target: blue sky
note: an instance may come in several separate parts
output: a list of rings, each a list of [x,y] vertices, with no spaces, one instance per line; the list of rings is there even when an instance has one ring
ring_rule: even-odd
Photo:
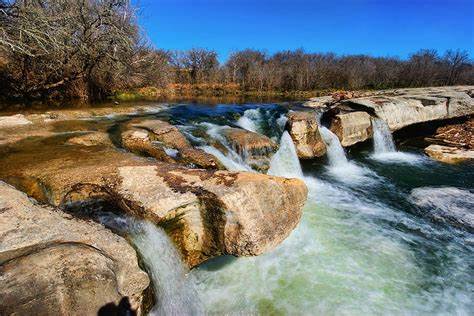
[[[335,52],[339,54],[368,54],[378,56],[398,56],[404,58],[410,53],[422,48],[432,48],[442,51],[450,48],[467,50],[474,57],[474,0],[359,0],[331,1],[309,0],[176,0],[136,0],[132,1],[139,6],[139,21],[155,47],[167,49],[186,49],[197,47],[215,49],[223,62],[232,51],[248,48],[262,49],[270,53],[280,50],[303,48],[309,52]]]

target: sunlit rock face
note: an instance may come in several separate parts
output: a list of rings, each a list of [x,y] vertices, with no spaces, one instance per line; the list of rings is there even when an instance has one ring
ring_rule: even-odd
[[[341,114],[336,115],[331,124],[330,128],[338,137],[341,143],[341,145],[345,147],[353,145],[359,142],[363,142],[372,137],[373,134],[371,121],[371,117],[368,113],[361,111],[355,111],[357,112],[352,112]]]
[[[188,166],[209,169],[225,169],[215,157],[197,148],[192,147],[182,133],[174,126],[164,121],[152,119],[145,119],[143,120],[136,120],[128,123],[121,135],[121,142],[123,147],[135,153],[150,156],[160,161],[171,163],[176,162]]]
[[[266,136],[257,133],[242,129],[234,128],[227,128],[223,129],[223,135],[228,143],[244,160],[251,167],[256,170],[264,172],[269,169],[271,156],[278,150],[278,144]]]
[[[148,275],[139,268],[135,250],[121,237],[114,234],[99,224],[74,218],[58,210],[37,205],[23,193],[0,181],[0,210],[2,217],[0,224],[0,292],[0,309],[4,314],[79,315],[90,315],[97,314],[100,308],[109,303],[118,304],[123,298],[127,298],[133,309],[139,313],[144,291],[149,285]]]
[[[287,115],[288,119],[287,128],[292,139],[296,147],[298,157],[302,159],[309,159],[323,156],[326,152],[326,147],[320,135],[316,116],[314,112],[294,111],[290,111]]]
[[[440,120],[464,116],[474,114],[474,100],[468,93],[471,87],[440,87],[437,88],[403,89],[382,91],[373,96],[360,98],[355,98],[341,102],[342,104],[358,110],[363,110],[386,121],[391,130],[394,131],[413,124],[436,120]]]
[[[465,149],[461,148],[445,146],[432,144],[430,145],[424,150],[427,155],[436,160],[447,163],[457,163],[469,161],[474,161],[474,150]]]
[[[142,217],[148,218],[154,222],[162,224],[178,246],[189,266],[194,266],[212,257],[223,254],[229,254],[237,256],[249,256],[258,255],[273,248],[286,238],[299,222],[302,214],[302,208],[306,200],[307,190],[305,184],[300,180],[274,177],[256,173],[178,169],[165,165],[139,167],[119,167],[117,182],[113,188],[116,196],[120,196],[127,205],[131,205],[131,211]]]
[[[274,247],[287,237],[300,220],[302,207],[306,197],[306,188],[303,182],[259,174],[222,171],[208,171],[201,169],[189,169],[174,163],[162,163],[109,147],[94,147],[79,145],[64,145],[65,140],[57,139],[58,144],[52,143],[46,152],[43,147],[31,148],[30,156],[15,152],[0,158],[2,165],[9,168],[0,171],[0,176],[11,180],[14,175],[17,186],[29,193],[42,197],[44,201],[73,212],[82,204],[99,202],[113,205],[112,210],[141,218],[146,218],[165,228],[180,249],[187,264],[194,266],[209,258],[222,254],[247,255],[257,255]],[[35,154],[35,159],[31,160],[31,154]]]

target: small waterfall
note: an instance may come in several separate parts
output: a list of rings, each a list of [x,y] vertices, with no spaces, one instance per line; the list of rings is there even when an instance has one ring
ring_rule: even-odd
[[[344,150],[337,136],[327,128],[322,125],[319,130],[322,138],[327,147],[327,155],[329,162],[331,166],[343,166],[349,164]]]
[[[374,159],[384,163],[403,163],[414,164],[419,163],[424,161],[423,156],[417,155],[411,153],[401,152],[397,151],[393,137],[387,124],[383,119],[372,118],[373,133],[373,137],[374,151],[372,157]]]
[[[376,174],[369,169],[360,166],[355,163],[348,160],[345,152],[338,138],[334,133],[324,126],[320,126],[320,134],[327,147],[327,157],[329,161],[328,172],[334,177],[343,182],[350,184],[365,185],[369,185],[373,184],[377,176]]]
[[[391,133],[389,127],[385,121],[381,119],[372,119],[373,130],[374,132],[373,138],[374,146],[374,153],[377,154],[392,152],[396,152],[395,144]]]
[[[131,229],[132,241],[137,248],[143,259],[147,267],[147,271],[153,282],[155,288],[156,304],[149,315],[196,315],[205,314],[197,292],[194,286],[195,282],[187,269],[183,264],[179,255],[172,242],[162,229],[149,222],[139,222]]]
[[[245,111],[243,116],[242,116],[237,120],[236,125],[246,130],[254,132],[259,133],[259,126],[258,124],[261,119],[261,114],[258,109],[249,109]]]
[[[246,164],[239,155],[232,151],[229,151],[227,155],[225,155],[219,150],[212,146],[201,146],[199,148],[212,155],[218,159],[226,168],[227,170],[232,171],[252,171],[251,167]]]
[[[296,151],[296,149],[290,135],[285,131],[282,136],[280,142],[280,147],[278,151],[273,155],[270,163],[270,167],[267,174],[272,175],[285,177],[292,178],[296,178],[303,179],[303,174],[302,170]]]
[[[105,226],[123,234],[131,236],[131,241],[137,249],[143,260],[148,274],[151,279],[154,288],[156,304],[151,311],[149,315],[201,315],[205,313],[195,287],[196,282],[185,265],[183,263],[180,255],[172,242],[163,229],[150,222],[139,220],[129,217],[124,217],[108,212],[104,212],[97,215],[97,220]]]

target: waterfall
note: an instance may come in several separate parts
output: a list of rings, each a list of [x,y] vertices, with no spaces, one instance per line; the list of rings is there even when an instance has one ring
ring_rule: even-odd
[[[343,166],[349,164],[344,150],[337,136],[327,128],[322,125],[319,130],[322,138],[327,148],[327,155],[329,162],[331,166]]]
[[[396,152],[396,149],[394,141],[388,125],[384,120],[380,119],[372,119],[373,130],[374,134],[373,136],[374,148],[374,153],[376,154],[392,152]]]
[[[129,217],[124,217],[108,212],[97,213],[97,220],[105,226],[121,234],[130,236],[131,241],[138,251],[145,265],[148,274],[151,279],[154,290],[156,303],[149,315],[201,315],[205,313],[195,287],[196,282],[186,266],[182,262],[181,257],[173,243],[162,228],[157,226],[150,222],[136,219]]]
[[[268,174],[271,175],[286,177],[291,178],[298,178],[303,179],[303,174],[299,160],[296,151],[296,149],[290,135],[285,131],[282,136],[280,142],[280,148],[272,157]]]
[[[360,166],[355,163],[348,160],[345,152],[337,136],[327,128],[321,125],[319,129],[322,138],[326,145],[327,151],[326,155],[329,161],[329,165],[327,168],[330,174],[338,180],[349,184],[366,185],[373,185],[377,180],[377,176],[374,172],[367,168]]]
[[[424,156],[417,155],[410,153],[401,152],[397,151],[394,140],[389,128],[388,124],[382,119],[372,118],[374,151],[372,157],[372,158],[381,162],[388,163],[403,163],[414,164],[419,163],[425,161]]]
[[[220,151],[214,147],[210,146],[201,146],[199,148],[212,155],[218,159],[227,170],[232,171],[252,171],[251,167],[246,164],[238,154],[231,150],[229,150],[227,155],[225,155]]]
[[[149,315],[194,315],[205,314],[197,292],[194,286],[195,282],[187,269],[183,264],[179,255],[172,242],[162,229],[149,222],[140,222],[135,224],[131,231],[132,241],[137,248],[145,263],[149,275],[153,282],[156,299],[156,304]]]
[[[236,125],[246,130],[254,132],[259,133],[259,128],[258,123],[261,119],[261,114],[258,109],[249,109],[245,111],[243,116],[242,116],[237,120]]]

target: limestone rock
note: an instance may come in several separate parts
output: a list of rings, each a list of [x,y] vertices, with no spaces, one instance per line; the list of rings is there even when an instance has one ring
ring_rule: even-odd
[[[308,190],[302,181],[246,172],[211,171],[199,169],[192,170],[161,164],[153,166],[133,167],[119,167],[118,178],[113,188],[115,196],[120,196],[126,205],[131,205],[130,212],[135,212],[134,215],[147,218],[165,227],[183,254],[188,266],[194,266],[212,257],[223,254],[229,254],[237,256],[248,256],[257,255],[272,249],[287,237],[300,221]]]
[[[166,162],[175,162],[175,160],[167,154],[163,147],[158,144],[154,143],[150,137],[148,132],[144,130],[134,128],[122,132],[121,136],[122,146],[128,150],[136,154],[150,156],[158,160]]]
[[[353,145],[359,142],[362,142],[372,137],[372,129],[371,118],[369,114],[365,112],[361,111],[357,111],[341,114],[337,114],[331,123],[330,129],[337,135],[341,143],[341,145],[345,147]]]
[[[122,145],[129,150],[136,153],[153,157],[160,161],[171,163],[176,162],[189,166],[194,167],[210,169],[224,169],[217,158],[197,148],[193,148],[181,132],[174,126],[166,122],[159,120],[147,119],[143,120],[133,121],[128,124],[128,129],[122,133]]]
[[[140,311],[144,291],[149,285],[148,275],[139,268],[135,251],[123,238],[114,234],[96,223],[76,219],[60,211],[36,205],[24,194],[0,181],[0,210],[2,218],[0,225],[0,295],[0,308],[2,314],[35,315],[95,315],[103,305],[110,303],[118,304],[122,297],[128,297],[133,309]]]
[[[71,144],[87,146],[112,146],[112,143],[110,139],[108,134],[104,132],[92,132],[77,136],[68,139],[67,144]]]
[[[241,155],[248,165],[255,169],[264,172],[268,170],[271,158],[278,149],[278,144],[277,144],[269,138],[263,135],[242,129],[234,128],[227,128],[223,130],[223,134],[226,140],[235,151]]]
[[[287,114],[288,119],[287,128],[292,139],[295,144],[297,152],[299,158],[305,159],[309,159],[322,156],[326,153],[326,147],[320,135],[315,113],[311,112],[296,111],[292,111]]]
[[[436,120],[440,120],[471,115],[474,114],[474,99],[468,95],[467,88],[462,89],[454,87],[439,87],[435,88],[405,89],[386,91],[382,91],[373,96],[358,98],[342,101],[342,104],[351,107],[355,110],[363,110],[386,121],[392,131],[398,130],[409,125]]]
[[[432,158],[439,161],[452,164],[461,162],[470,161],[474,160],[474,150],[452,147],[437,145],[433,144],[425,148],[425,153]]]

